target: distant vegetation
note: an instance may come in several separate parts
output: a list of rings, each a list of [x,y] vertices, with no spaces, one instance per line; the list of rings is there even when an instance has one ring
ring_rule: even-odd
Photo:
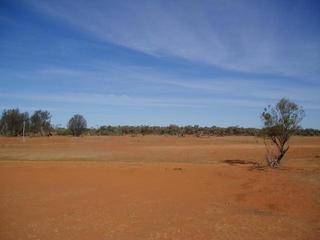
[[[106,126],[102,126],[98,128],[88,128],[83,134],[90,135],[112,136],[131,135],[174,135],[183,137],[187,135],[202,136],[261,136],[261,129],[255,128],[245,128],[237,126],[224,127],[211,126],[213,127],[202,127],[197,125],[191,126],[179,126],[175,125],[163,126],[149,126],[145,125],[137,126],[112,126],[110,125]],[[294,135],[307,136],[320,136],[320,129],[309,129],[299,129]],[[55,131],[57,135],[72,135],[69,129],[65,128],[56,128]]]
[[[178,126],[172,124],[168,126],[148,126],[144,125],[140,126],[102,126],[96,129],[91,129],[88,131],[94,135],[152,135],[150,134],[159,135],[172,135],[183,136],[187,135],[204,136],[214,135],[218,136],[235,135],[256,135],[259,133],[259,129],[253,128],[232,127],[222,128],[214,126],[210,127],[202,127],[197,125],[191,126]]]
[[[89,135],[114,135],[118,136],[123,135],[172,135],[181,136],[192,135],[200,137],[201,136],[230,136],[234,135],[239,136],[258,136],[262,133],[261,129],[255,128],[245,128],[237,126],[225,127],[219,127],[215,126],[209,127],[204,127],[196,125],[190,126],[179,126],[172,124],[168,126],[148,126],[144,125],[138,126],[103,126],[96,128],[87,128],[85,119],[82,115],[78,123],[78,128],[74,128],[74,124],[70,124],[71,119],[67,124],[68,128],[56,126],[53,126],[51,122],[51,114],[47,111],[39,110],[34,112],[31,116],[26,112],[22,112],[18,109],[3,110],[0,122],[0,134],[6,136],[22,136],[24,127],[26,137],[27,136],[38,136],[59,135],[72,135],[79,136],[80,134]],[[295,132],[296,135],[309,136],[320,136],[320,129],[298,129]]]
[[[74,137],[75,136],[79,136],[85,132],[87,127],[87,123],[85,119],[82,115],[78,114],[76,114],[69,120],[68,124],[68,128]]]
[[[19,136],[24,134],[27,135],[36,135],[38,134],[42,136],[49,134],[52,129],[51,122],[51,116],[49,112],[40,110],[36,111],[29,118],[29,114],[26,112],[22,112],[18,109],[9,109],[3,111],[0,122],[0,134],[8,136]]]
[[[48,111],[44,111],[38,110],[39,111],[35,111],[28,121],[28,119],[26,119],[26,124],[27,122],[29,126],[30,124],[30,131],[35,134],[39,134],[42,136],[49,134],[51,130],[51,115]]]

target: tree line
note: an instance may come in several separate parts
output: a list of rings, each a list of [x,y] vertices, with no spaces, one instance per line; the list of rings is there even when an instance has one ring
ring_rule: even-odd
[[[43,111],[41,110],[35,111],[30,117],[28,112],[22,112],[17,108],[13,109],[4,110],[1,117],[0,124],[0,134],[8,136],[18,136],[24,134],[28,135],[31,134],[38,134],[42,136],[49,133],[52,129],[51,122],[51,114],[47,111]]]
[[[17,108],[13,109],[3,110],[0,121],[0,134],[6,136],[44,136],[50,136],[57,132],[57,129],[52,126],[51,120],[52,114],[48,111],[44,110],[40,110],[34,111],[31,117],[28,112],[22,112]],[[75,136],[79,136],[87,130],[87,124],[85,119],[82,115],[76,114],[69,120],[67,125],[69,133]]]
[[[223,127],[212,126],[210,127],[205,127],[197,125],[181,126],[172,124],[168,126],[150,126],[146,125],[136,126],[102,126],[95,128],[88,128],[86,120],[82,115],[78,114],[71,117],[67,124],[67,127],[62,127],[54,126],[51,122],[52,115],[49,111],[43,110],[34,111],[31,115],[27,112],[22,112],[17,108],[15,109],[7,109],[2,112],[0,123],[0,134],[6,136],[22,136],[24,132],[24,136],[40,136],[61,135],[71,135],[75,136],[86,135],[106,135],[110,136],[115,135],[170,135],[183,136],[187,135],[204,136],[229,136],[233,135],[244,136],[258,136],[262,134],[262,130],[257,128],[246,128],[237,126]],[[320,136],[320,130],[308,128],[304,129],[300,128],[295,131],[295,135],[310,136]]]
[[[51,114],[47,111],[37,110],[31,116],[26,112],[22,113],[17,109],[4,110],[1,117],[0,124],[1,135],[9,135],[13,136],[37,134],[43,136],[46,134],[49,136],[54,132],[58,135],[68,135],[79,136],[83,134],[92,135],[135,135],[139,134],[144,135],[148,134],[185,136],[186,135],[195,135],[199,137],[203,135],[214,135],[218,136],[235,135],[242,135],[258,136],[263,138],[266,149],[266,158],[267,164],[271,167],[279,167],[282,160],[289,149],[289,139],[294,135],[298,135],[311,136],[320,135],[320,130],[316,129],[302,129],[300,124],[305,116],[305,112],[303,107],[283,97],[275,106],[269,106],[265,108],[260,117],[263,123],[263,129],[235,127],[220,128],[215,126],[209,127],[201,127],[197,125],[191,126],[178,126],[173,124],[164,127],[160,126],[102,126],[98,128],[87,128],[87,123],[84,117],[78,113],[68,120],[67,128],[54,128],[51,124]]]

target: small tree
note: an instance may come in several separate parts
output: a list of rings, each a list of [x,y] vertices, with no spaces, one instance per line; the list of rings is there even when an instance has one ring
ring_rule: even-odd
[[[32,132],[36,133],[40,133],[42,137],[45,133],[50,132],[51,128],[51,116],[50,112],[46,111],[39,110],[34,112],[30,119],[31,123],[31,128]]]
[[[87,123],[85,119],[82,115],[78,114],[76,114],[70,119],[68,123],[68,127],[71,132],[73,136],[80,136],[84,131],[87,127]]]
[[[267,149],[267,161],[269,166],[274,167],[278,167],[281,161],[286,153],[289,149],[288,142],[290,138],[300,127],[299,125],[305,115],[303,108],[295,103],[287,99],[283,98],[274,107],[268,106],[261,115],[264,126],[261,133],[264,138]]]
[[[0,128],[1,134],[6,135],[15,136],[22,135],[23,130],[23,126],[25,126],[25,133],[27,133],[29,129],[29,116],[27,112],[23,113],[21,113],[19,109],[7,109],[9,110],[4,110],[2,114],[0,124]]]

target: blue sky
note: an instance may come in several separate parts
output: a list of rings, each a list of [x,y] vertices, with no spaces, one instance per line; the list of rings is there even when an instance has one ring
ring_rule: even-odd
[[[231,0],[132,1],[36,0],[0,0],[0,110],[15,107],[31,112],[38,109],[47,109],[53,114],[53,124],[65,124],[74,113],[82,113],[90,126],[127,124],[134,125],[146,124],[163,125],[174,123],[180,125],[190,124],[228,126],[261,127],[259,116],[265,106],[276,103],[282,97],[288,98],[303,106],[306,111],[303,127],[320,128],[320,30],[320,5],[318,1],[241,0],[237,1]]]

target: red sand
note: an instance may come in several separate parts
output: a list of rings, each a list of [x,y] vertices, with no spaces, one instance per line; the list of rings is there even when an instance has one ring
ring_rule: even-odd
[[[88,137],[75,139],[70,137],[32,138],[23,143],[18,138],[0,138],[0,239],[78,239],[183,239],[320,239],[320,138],[293,138],[290,151],[281,169],[274,170],[270,169],[259,170],[254,168],[249,164],[226,164],[221,160],[238,160],[263,162],[264,150],[261,140],[251,137],[196,138],[192,137],[181,138],[173,137],[149,136],[145,137]]]

